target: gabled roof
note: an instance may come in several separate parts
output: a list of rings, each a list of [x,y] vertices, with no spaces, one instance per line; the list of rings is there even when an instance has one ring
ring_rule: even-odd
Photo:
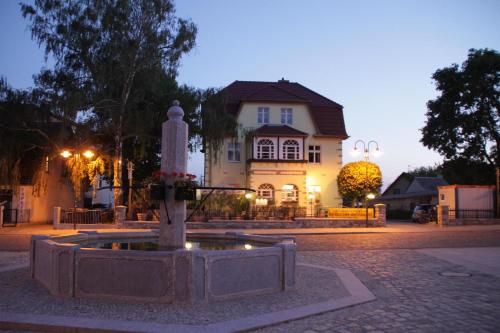
[[[227,98],[226,111],[237,117],[242,102],[276,102],[303,103],[308,105],[314,123],[318,131],[317,135],[332,136],[344,139],[348,138],[345,128],[342,105],[335,102],[305,87],[298,83],[285,80],[280,80],[276,82],[240,81],[235,81],[223,90],[227,93]]]
[[[306,133],[298,130],[291,127],[287,125],[264,125],[255,130],[255,134],[261,136],[291,136],[306,137],[309,135]]]
[[[399,175],[393,183],[392,182],[378,199],[400,199],[412,197],[423,196],[428,196],[437,195],[438,193],[437,187],[449,184],[441,177],[428,177],[414,176],[408,173],[404,172]],[[409,185],[403,189],[399,189],[402,191],[398,194],[393,194],[392,190],[403,179],[409,180]]]

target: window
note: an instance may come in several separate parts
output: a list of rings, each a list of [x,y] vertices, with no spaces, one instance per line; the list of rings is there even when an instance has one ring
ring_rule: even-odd
[[[297,202],[298,200],[298,187],[292,184],[287,184],[282,186],[282,201],[287,202]]]
[[[441,201],[445,200],[445,194],[440,194],[440,200],[443,200]]]
[[[268,201],[272,201],[274,197],[274,188],[271,184],[265,183],[267,184],[263,184],[258,187],[257,196],[259,198],[264,199],[268,199]]]
[[[309,145],[309,162],[312,163],[321,163],[320,152],[320,146],[313,145]]]
[[[239,162],[240,160],[240,144],[238,143],[228,143],[228,147],[227,151],[228,155],[228,161],[233,162]]]
[[[260,107],[258,108],[258,112],[257,123],[260,124],[269,124],[269,108],[267,107]]]
[[[293,122],[293,109],[291,108],[282,108],[281,111],[281,124],[292,124]]]
[[[300,158],[300,148],[299,143],[295,140],[287,140],[283,143],[282,150],[282,157],[283,159],[294,160],[299,160]]]
[[[274,144],[271,140],[267,139],[262,139],[258,141],[257,146],[257,159],[274,159]]]

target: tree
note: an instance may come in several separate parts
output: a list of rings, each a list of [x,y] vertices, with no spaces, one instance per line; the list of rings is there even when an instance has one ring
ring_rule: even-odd
[[[36,165],[40,163],[44,156],[51,156],[58,148],[58,143],[68,139],[62,125],[50,121],[52,116],[47,107],[35,105],[32,100],[29,93],[25,91],[12,89],[3,78],[0,78],[0,136],[1,140],[0,149],[0,184],[16,186],[20,183],[23,169],[29,168],[24,176],[36,174]]]
[[[341,169],[337,178],[337,182],[340,195],[345,199],[356,201],[362,201],[366,200],[366,195],[369,193],[379,193],[380,188],[382,185],[382,176],[379,167],[373,163],[365,161],[357,161],[359,162],[348,163]]]
[[[445,161],[468,160],[474,165],[489,165],[491,170],[500,165],[500,55],[497,51],[486,49],[478,50],[470,49],[467,60],[460,67],[456,64],[436,71],[432,77],[440,94],[436,99],[428,101],[427,105],[428,111],[426,125],[421,129],[422,133],[421,142],[427,147],[437,151],[445,157]]]
[[[51,104],[55,111],[74,120],[78,115],[82,116],[95,132],[96,136],[113,157],[113,186],[120,186],[120,167],[124,141],[128,139],[137,140],[138,136],[136,132],[141,123],[137,108],[148,99],[142,83],[169,78],[173,86],[180,57],[194,47],[197,29],[193,22],[175,17],[175,9],[171,0],[130,0],[126,1],[100,0],[81,1],[35,0],[34,5],[22,4],[21,9],[24,17],[29,18],[32,35],[40,45],[44,45],[46,55],[53,55],[55,62],[54,70],[43,70],[36,78],[37,87],[35,94]],[[115,205],[119,200],[119,190],[115,188]]]
[[[434,166],[424,166],[416,168],[407,173],[413,176],[426,177],[437,177],[442,176],[442,165],[437,164]]]

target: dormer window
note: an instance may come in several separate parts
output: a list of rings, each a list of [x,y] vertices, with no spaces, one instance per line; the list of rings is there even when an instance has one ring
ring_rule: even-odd
[[[281,108],[281,124],[286,124],[291,125],[293,122],[293,109],[291,108]]]
[[[260,124],[269,124],[269,108],[267,107],[260,107],[258,108],[257,123]]]
[[[262,139],[258,141],[257,146],[257,159],[274,159],[275,157],[274,153],[275,151],[274,143],[271,140],[267,139]]]

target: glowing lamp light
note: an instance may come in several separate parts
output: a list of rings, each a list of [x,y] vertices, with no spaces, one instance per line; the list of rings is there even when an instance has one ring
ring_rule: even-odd
[[[192,249],[193,246],[191,242],[186,242],[185,244],[185,248],[189,250]]]
[[[371,193],[370,192],[367,196],[367,198],[371,200],[375,198],[375,194]]]
[[[64,158],[68,158],[72,155],[71,152],[67,151],[69,150],[65,150],[61,152],[60,155]]]
[[[359,156],[361,154],[360,150],[356,147],[354,147],[354,149],[350,152],[352,156]]]
[[[90,159],[90,158],[94,157],[95,153],[90,150],[85,150],[87,151],[83,152],[83,156]]]
[[[264,198],[257,198],[255,204],[258,206],[266,206],[268,203],[268,199]]]
[[[315,195],[311,193],[311,194],[308,195],[308,197],[310,200],[314,200],[315,199]]]
[[[244,244],[245,251],[246,250],[250,250],[254,247],[250,244]]]
[[[374,153],[372,154],[376,157],[379,157],[383,154],[381,150],[377,147]]]
[[[252,193],[248,192],[246,193],[245,194],[245,198],[249,200],[252,199],[253,196]]]

